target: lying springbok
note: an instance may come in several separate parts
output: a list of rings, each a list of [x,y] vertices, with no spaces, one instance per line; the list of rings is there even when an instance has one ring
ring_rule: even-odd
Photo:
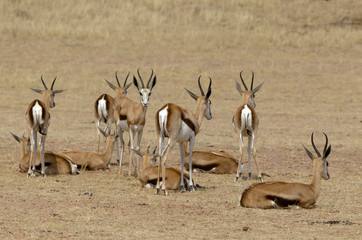
[[[73,164],[69,159],[58,156],[55,152],[44,152],[45,170],[45,175],[64,174],[78,174],[77,166]],[[21,138],[12,133],[11,133],[15,140],[20,143],[21,151],[21,157],[19,163],[19,167],[22,172],[26,172],[29,167],[29,163],[31,155],[30,148],[30,137],[27,138],[24,136]],[[37,158],[36,167],[39,167],[41,163],[40,160],[40,154],[41,153],[37,152]]]
[[[120,138],[121,148],[121,154],[118,174],[121,174],[122,170],[121,170],[123,158],[124,146],[123,133],[124,131],[129,132],[129,137],[131,149],[139,150],[144,127],[146,120],[146,114],[149,103],[150,96],[153,88],[157,83],[156,74],[153,78],[153,69],[150,77],[145,88],[144,83],[138,69],[137,72],[141,82],[142,87],[140,87],[137,80],[135,76],[133,76],[133,83],[137,88],[141,97],[140,103],[132,101],[128,98],[124,98],[117,102],[114,111],[114,117],[117,123],[117,133]],[[131,177],[131,161],[135,168],[135,174],[137,177],[139,170],[139,163],[135,164],[133,156],[133,151],[131,151],[130,156],[128,176]],[[137,141],[137,145],[134,149],[134,138],[136,134],[138,134]],[[117,159],[119,159],[118,146],[117,147]]]
[[[34,176],[35,166],[37,154],[37,132],[41,133],[41,175],[45,178],[45,173],[44,150],[46,137],[48,129],[50,122],[50,116],[49,109],[55,107],[54,98],[55,94],[63,92],[65,90],[53,90],[54,83],[57,77],[55,77],[53,81],[50,89],[48,89],[41,75],[41,80],[44,86],[45,90],[34,89],[32,88],[30,89],[43,95],[43,101],[36,99],[30,103],[25,114],[29,136],[31,136],[31,157],[29,161],[28,177],[30,176]]]
[[[244,207],[257,208],[261,208],[265,209],[270,208],[288,208],[291,206],[295,206],[305,208],[310,208],[314,207],[321,189],[321,179],[329,180],[330,176],[328,172],[328,163],[326,160],[331,151],[331,145],[328,147],[328,139],[326,134],[324,133],[326,141],[322,156],[313,143],[313,132],[311,138],[312,145],[318,157],[314,157],[312,153],[308,149],[304,147],[308,156],[313,160],[313,177],[310,184],[282,182],[273,181],[253,184],[246,188],[240,197],[240,205]]]
[[[149,151],[149,147],[147,148],[147,152],[144,156],[139,150],[133,150],[136,154],[143,158],[143,170],[140,172],[139,179],[142,185],[142,187],[149,188],[156,186],[158,175],[158,166],[155,165],[158,154],[156,154],[156,150],[157,146],[156,146],[152,154]],[[174,168],[168,167],[165,169],[166,181],[167,179],[166,186],[166,190],[177,190],[181,189],[181,172]],[[184,175],[184,180],[188,186],[192,186],[189,175],[186,171]]]
[[[192,153],[192,169],[195,170],[202,170],[200,171],[216,174],[230,174],[234,173],[237,168],[238,164],[238,159],[231,154],[224,151],[195,151],[195,149]],[[186,158],[190,155],[187,151],[187,146],[184,142],[184,155]],[[188,172],[189,170],[189,166],[186,162],[184,166]]]
[[[253,148],[253,158],[255,162],[257,168],[258,174],[258,179],[263,180],[257,164],[256,157],[256,144],[257,134],[258,130],[259,118],[255,110],[256,105],[254,100],[256,92],[261,88],[264,83],[262,83],[253,90],[254,72],[252,74],[251,88],[249,91],[242,77],[242,70],[240,76],[242,82],[245,88],[244,92],[239,84],[236,80],[236,87],[240,94],[242,98],[242,103],[238,109],[233,117],[232,122],[234,130],[238,135],[240,157],[235,180],[236,182],[240,178],[242,173],[243,167],[242,161],[244,144],[243,141],[243,137],[248,137],[248,157],[249,165],[248,172],[249,174],[248,179],[251,180],[251,161],[250,156],[251,152],[251,148]]]
[[[101,169],[105,169],[109,168],[110,163],[112,154],[117,136],[116,134],[109,134],[105,132],[101,129],[98,130],[106,137],[106,148],[104,153],[99,153],[83,151],[79,151],[69,150],[57,152],[57,155],[68,159],[74,164],[82,169],[95,170]]]
[[[116,72],[115,71],[116,82],[117,80],[118,88],[106,79],[105,80],[109,87],[113,89],[116,95],[114,98],[107,94],[103,94],[97,98],[94,105],[94,109],[95,117],[97,121],[97,135],[98,143],[97,152],[99,152],[100,142],[100,137],[101,133],[99,132],[98,127],[100,128],[101,122],[104,122],[106,125],[104,131],[108,130],[111,131],[111,126],[116,123],[114,116],[114,109],[115,103],[126,97],[128,88],[133,84],[131,83],[127,84],[127,80],[130,73],[125,78],[123,86],[121,86]],[[119,165],[119,157],[117,153],[117,162]],[[117,143],[117,149],[118,145]],[[118,153],[118,148],[117,152]]]
[[[183,142],[189,142],[190,155],[189,156],[190,182],[192,182],[192,155],[195,137],[199,131],[202,121],[204,117],[209,120],[212,118],[211,110],[210,106],[211,102],[209,98],[211,94],[211,87],[212,81],[210,77],[209,87],[206,95],[205,95],[200,83],[201,76],[199,76],[198,83],[201,94],[201,96],[199,96],[186,89],[190,96],[196,100],[197,107],[195,113],[181,107],[172,103],[168,103],[161,108],[156,114],[156,126],[157,136],[159,140],[159,154],[160,158],[158,170],[158,176],[156,190],[157,188],[157,194],[160,194],[160,178],[161,166],[162,168],[162,193],[167,196],[165,168],[167,159],[169,153],[177,142],[179,143],[179,147],[181,158],[181,192],[185,192],[185,188],[183,179],[184,169],[184,164],[185,160],[184,157]],[[168,138],[168,142],[164,150],[162,151],[164,139],[166,136]],[[196,187],[192,184],[188,190],[193,191]]]

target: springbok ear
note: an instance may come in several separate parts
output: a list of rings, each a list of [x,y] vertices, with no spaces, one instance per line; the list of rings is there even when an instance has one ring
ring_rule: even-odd
[[[14,134],[10,132],[16,141],[20,142],[20,138]]]
[[[139,91],[139,87],[138,82],[135,76],[133,76],[133,83],[137,88]]]
[[[253,94],[254,94],[258,91],[259,91],[262,86],[264,83],[265,82],[262,83],[256,87],[256,88],[252,90]]]
[[[40,93],[41,95],[42,91],[42,90],[30,88],[31,90],[37,93]]]
[[[327,158],[331,151],[331,144],[327,149],[324,155],[324,158]]]
[[[236,88],[239,93],[242,94],[242,89],[240,84],[237,80],[235,83],[236,83]]]
[[[63,92],[65,90],[53,90],[52,93],[55,94]]]
[[[115,86],[107,80],[105,79],[106,82],[109,86],[111,88],[114,90],[116,90],[116,86]]]
[[[197,101],[198,97],[198,96],[187,89],[185,87],[185,89],[192,98]]]
[[[304,148],[307,154],[311,159],[312,161],[314,157],[312,153],[303,145]]]
[[[138,150],[132,149],[132,151],[138,155],[143,158],[143,154]]]
[[[149,89],[152,90],[155,85],[156,85],[157,80],[156,76],[154,76],[151,86]]]

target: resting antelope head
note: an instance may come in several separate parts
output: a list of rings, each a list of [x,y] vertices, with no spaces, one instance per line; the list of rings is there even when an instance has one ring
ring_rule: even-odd
[[[236,88],[242,97],[242,102],[251,105],[254,109],[256,106],[254,98],[255,98],[255,93],[261,88],[264,83],[264,82],[259,85],[254,89],[253,90],[254,74],[253,70],[252,72],[252,78],[250,91],[247,87],[242,77],[242,70],[240,73],[240,78],[243,85],[246,91],[242,90],[241,86],[237,80],[236,83]]]
[[[155,166],[157,161],[157,157],[159,156],[158,152],[156,155],[156,152],[157,146],[156,146],[151,154],[149,150],[150,146],[147,147],[147,152],[144,156],[139,150],[132,149],[136,154],[143,158],[143,169],[144,169],[151,166]]]
[[[137,80],[135,76],[134,75],[133,82],[134,84],[137,88],[140,94],[141,98],[141,103],[143,107],[148,107],[149,101],[150,95],[151,97],[151,92],[157,81],[156,76],[156,75],[154,76],[151,84],[150,84],[153,74],[153,69],[150,77],[145,88],[144,83],[138,69],[137,72],[141,82],[142,86],[142,88],[140,88],[140,87]]]
[[[125,79],[124,82],[123,86],[121,86],[117,75],[117,70],[115,73],[116,80],[118,85],[118,87],[117,87],[111,83],[106,79],[105,80],[110,87],[116,92],[116,97],[123,98],[125,98],[126,97],[128,88],[133,84],[131,83],[127,84],[127,81],[130,73],[128,71],[128,74]]]
[[[30,88],[32,90],[35,92],[42,94],[44,99],[44,103],[51,108],[55,107],[54,95],[58,93],[60,93],[64,91],[65,90],[53,90],[54,84],[56,80],[57,77],[55,77],[53,81],[50,89],[48,89],[44,81],[42,76],[41,75],[41,80],[43,85],[44,85],[45,90],[42,90]]]
[[[328,139],[327,135],[323,132],[324,136],[325,134],[326,141],[322,156],[316,147],[313,140],[313,134],[315,133],[312,133],[311,138],[312,145],[317,155],[317,159],[303,144],[304,149],[305,149],[307,154],[311,159],[312,161],[316,161],[315,165],[316,164],[318,164],[323,167],[323,168],[319,170],[321,172],[322,176],[325,180],[328,180],[330,177],[328,170],[328,163],[326,160],[331,151],[331,145],[328,146]]]
[[[191,97],[197,101],[197,106],[200,106],[202,109],[195,110],[200,112],[200,113],[204,112],[204,117],[208,120],[210,120],[212,118],[211,107],[210,109],[211,102],[209,99],[209,98],[211,94],[211,87],[212,81],[210,77],[209,78],[209,86],[206,95],[205,95],[200,83],[201,75],[200,75],[198,79],[198,83],[201,95],[202,96],[197,96],[197,95],[193,93],[189,90],[185,88],[185,89]]]

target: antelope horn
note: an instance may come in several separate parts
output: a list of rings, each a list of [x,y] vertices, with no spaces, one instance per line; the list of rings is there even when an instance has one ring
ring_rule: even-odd
[[[149,153],[149,150],[150,146],[148,146],[147,149],[147,153]]]
[[[157,153],[156,152],[157,147],[156,145],[153,151],[153,154]]]
[[[117,70],[115,73],[116,80],[118,84],[118,87],[120,87],[120,85],[119,80],[117,74]]]
[[[41,80],[46,90],[48,89],[44,81],[42,76],[41,75]]]
[[[311,138],[312,145],[314,149],[317,154],[318,157],[321,157],[321,155],[319,151],[317,149],[314,143],[313,138],[314,133],[312,133]]]
[[[246,90],[248,91],[248,89],[242,77],[242,70],[240,73],[240,77],[243,84]]]
[[[139,68],[138,67],[137,72],[139,77],[142,84],[142,88],[146,88],[144,86],[144,83],[139,72]]]
[[[122,87],[125,87],[129,76],[130,74],[130,72],[128,72],[128,76],[127,74],[126,78],[124,82],[124,86]]]
[[[11,132],[10,132],[15,139],[16,141],[20,142],[20,138]]]
[[[323,132],[324,136],[325,134],[326,141],[325,146],[323,151],[323,155],[325,155],[327,149],[328,143],[328,139],[327,135]]]
[[[251,87],[251,92],[253,89],[254,75],[254,74],[253,70],[252,72],[252,76]]]
[[[153,75],[153,69],[150,70],[152,70],[151,75],[147,83],[147,88],[149,88],[149,86],[151,79]]]
[[[204,92],[201,86],[200,80],[202,75],[200,75],[198,79],[198,83],[200,90],[202,96],[205,96]]]
[[[51,90],[53,90],[53,87],[57,78],[58,77],[55,77],[52,83],[50,91]]]

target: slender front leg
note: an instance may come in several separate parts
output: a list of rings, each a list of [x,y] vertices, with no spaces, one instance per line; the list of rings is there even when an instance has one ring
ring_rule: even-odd
[[[253,152],[253,159],[254,159],[258,174],[258,177],[260,181],[263,181],[263,178],[259,169],[256,158],[256,144],[257,134],[257,130],[255,130],[253,136],[252,146]]]
[[[137,145],[136,150],[140,151],[138,150],[140,150],[140,145],[143,133],[143,129],[142,129],[138,132],[137,139]],[[139,177],[140,171],[140,158],[137,154],[137,173]]]
[[[251,174],[251,161],[250,157],[251,153],[251,149],[252,139],[253,139],[252,136],[249,136],[248,139],[248,160],[249,164],[248,169],[248,180],[251,180],[252,179]]]
[[[33,176],[34,176],[33,170],[34,172],[35,170],[36,155],[37,151],[37,133],[33,131],[35,130],[33,128],[31,131],[31,156],[29,162],[28,177]]]
[[[242,131],[240,131],[240,134],[238,139],[239,145],[239,151],[240,157],[239,161],[236,175],[235,180],[235,182],[241,177],[243,168],[242,159],[243,153],[243,149],[244,145],[243,147]]]
[[[157,183],[156,185],[157,195],[160,194],[160,175],[161,171],[162,153],[163,143],[164,137],[162,136],[158,136],[159,140],[159,156],[158,173]]]
[[[133,152],[133,151],[130,152],[130,156],[129,167],[128,176],[131,177],[131,165],[132,163],[135,169],[135,177],[139,176],[137,174],[137,172],[136,165],[134,161]],[[131,149],[134,149],[134,131],[130,126],[129,131],[129,137],[131,145]]]
[[[195,139],[195,136],[194,135],[190,138],[189,149],[189,170],[190,180],[191,186],[189,190],[191,191],[191,192],[195,190],[196,188],[193,183],[192,174],[192,156]],[[183,170],[181,173],[181,177],[183,180]]]
[[[183,175],[184,169],[184,155],[183,142],[179,142],[179,148],[181,159],[181,174],[182,176]],[[184,178],[181,176],[181,182],[180,184],[182,194],[184,192],[186,192],[184,184]]]
[[[41,142],[42,140],[41,149],[41,174],[44,178],[45,176],[45,161],[44,157],[45,147],[45,143],[47,131],[45,131],[44,135],[41,136]]]

